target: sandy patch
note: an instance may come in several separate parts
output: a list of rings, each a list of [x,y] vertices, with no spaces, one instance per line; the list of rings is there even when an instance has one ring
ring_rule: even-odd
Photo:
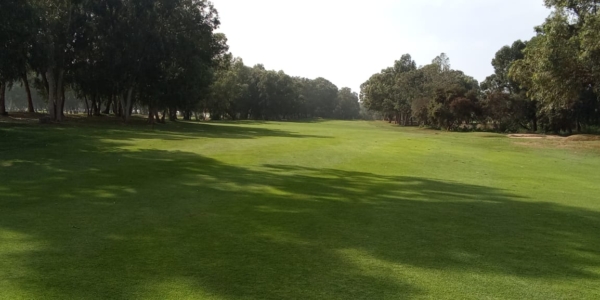
[[[513,134],[507,136],[510,138],[515,139],[514,144],[527,147],[538,148],[557,148],[575,150],[589,150],[600,151],[600,136],[594,135],[575,135],[568,137],[564,137],[553,135],[529,134]]]
[[[566,141],[575,142],[579,142],[596,141],[600,141],[600,136],[596,135],[582,134],[578,134],[580,135],[575,135],[567,137],[566,140]]]
[[[509,134],[508,136],[509,138],[522,139],[565,139],[564,137],[553,135],[533,134]]]

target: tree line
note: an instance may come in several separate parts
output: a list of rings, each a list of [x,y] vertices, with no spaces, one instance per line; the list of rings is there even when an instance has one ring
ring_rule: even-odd
[[[4,0],[0,6],[0,115],[6,115],[6,94],[8,89],[21,85],[29,113],[34,111],[34,94],[43,98],[47,121],[61,121],[64,117],[66,103],[75,98],[91,117],[111,113],[128,120],[134,112],[146,113],[149,122],[164,122],[166,118],[175,119],[179,116],[189,120],[193,115],[210,115],[212,119],[227,118],[277,119],[315,117],[352,119],[359,116],[358,95],[346,88],[340,89],[324,78],[310,79],[293,77],[281,72],[269,71],[262,66],[246,67],[240,58],[233,58],[228,49],[226,35],[214,32],[220,25],[218,13],[210,1],[200,0]]]
[[[451,130],[463,130],[484,129],[502,131],[562,132],[569,133],[586,130],[597,130],[600,125],[600,103],[598,99],[600,88],[600,18],[598,11],[600,4],[593,0],[545,0],[545,5],[553,11],[543,24],[535,28],[536,34],[530,41],[517,41],[500,49],[491,62],[495,72],[480,84],[476,80],[460,71],[451,69],[448,57],[444,54],[437,57],[429,65],[417,67],[410,55],[405,55],[392,66],[374,75],[361,86],[361,100],[368,109],[381,113],[388,121],[406,125],[422,125]]]
[[[449,57],[442,53],[429,64],[418,68],[416,63],[408,53],[404,55],[390,67],[374,75],[361,85],[361,100],[366,108],[381,113],[388,121],[403,125],[417,125],[432,126],[440,128],[453,129],[462,124],[470,124],[472,120],[482,113],[478,98],[479,84],[474,78],[466,75],[461,71],[451,70]]]
[[[281,71],[266,70],[263,65],[257,65],[253,67],[246,66],[240,58],[222,60],[223,64],[217,71],[216,79],[210,90],[211,94],[203,105],[210,113],[213,119],[225,116],[230,119],[281,119],[320,118],[354,119],[359,117],[360,109],[358,95],[349,88],[339,88],[325,78],[310,79],[290,76]]]

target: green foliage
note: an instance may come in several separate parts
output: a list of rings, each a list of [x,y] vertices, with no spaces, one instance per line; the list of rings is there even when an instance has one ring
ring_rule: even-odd
[[[7,0],[2,2],[2,6],[0,10],[0,82],[11,82],[19,79],[22,74],[26,70],[27,56],[29,44],[33,34],[33,30],[32,9],[27,1],[17,0]]]
[[[528,43],[517,39],[511,46],[504,46],[497,52],[492,62],[494,69],[494,74],[490,76],[481,84],[481,88],[484,93],[483,106],[483,114],[486,125],[491,126],[494,130],[502,132],[514,132],[523,129],[531,131],[537,131],[538,121],[537,101],[529,99],[526,86],[522,85],[509,75],[512,67],[522,62],[525,56],[524,51]]]
[[[571,133],[574,128],[580,131],[584,127],[600,124],[600,108],[598,98],[600,94],[600,18],[598,11],[600,4],[592,0],[546,0],[545,5],[554,10],[544,24],[536,28],[538,35],[527,42],[518,40],[511,45],[502,47],[491,62],[495,72],[478,86],[478,82],[459,71],[452,70],[448,56],[443,53],[435,58],[430,65],[416,68],[409,55],[405,55],[391,67],[371,76],[361,87],[361,100],[365,108],[383,114],[388,121],[404,125],[416,124],[453,130],[477,124],[499,131],[537,130]]]
[[[536,29],[538,33],[527,45],[524,51],[525,55],[523,59],[516,62],[510,69],[510,77],[519,82],[521,87],[526,88],[529,97],[539,102],[538,113],[543,123],[544,130],[556,132],[560,131],[571,132],[575,127],[578,131],[584,126],[598,123],[600,119],[597,93],[600,92],[600,63],[598,47],[598,4],[594,1],[546,1],[547,6],[555,9],[547,21]]]
[[[337,118],[347,120],[356,119],[360,117],[360,108],[358,94],[354,92],[352,92],[350,88],[345,87],[340,90],[337,96],[337,100],[338,104],[334,112]]]
[[[359,106],[358,97],[349,90],[343,89],[338,92],[337,86],[323,78],[310,79],[290,76],[281,71],[266,70],[261,64],[252,68],[245,66],[240,58],[229,58],[222,66],[216,74],[216,79],[211,88],[210,97],[203,102],[202,110],[209,113],[213,121],[224,117],[232,120],[241,119],[256,119],[271,120],[317,118],[333,118],[350,119],[359,117]]]
[[[12,86],[13,82],[27,77],[27,71],[28,53],[35,30],[33,14],[33,10],[27,1],[17,0],[7,0],[2,2],[0,9],[0,115],[6,115],[6,91],[8,87]]]
[[[368,109],[384,114],[389,121],[404,125],[415,124],[430,125],[449,130],[453,130],[462,125],[466,125],[476,118],[480,111],[477,96],[479,85],[475,79],[466,75],[462,72],[450,69],[450,62],[448,57],[443,53],[433,60],[432,64],[419,68],[409,55],[404,55],[400,60],[395,62],[394,66],[374,75],[361,86],[361,100]]]
[[[9,80],[25,76],[28,67],[40,76],[36,85],[48,99],[48,112],[51,118],[61,120],[65,100],[64,95],[70,88],[83,100],[91,105],[89,113],[99,115],[101,103],[106,102],[107,110],[111,104],[119,109],[119,114],[128,120],[134,103],[147,106],[151,116],[157,115],[157,109],[167,109],[189,112],[195,108],[201,97],[213,80],[214,67],[227,51],[226,40],[223,35],[213,33],[219,25],[218,14],[210,2],[205,0],[112,0],[94,1],[88,0],[16,1],[10,0],[1,8],[8,16],[1,21],[9,21],[14,30],[7,30],[14,37],[21,37],[18,48],[13,40],[10,48],[19,53],[10,59],[15,67]],[[5,38],[0,36],[3,45],[8,45]],[[0,69],[6,69],[0,60]],[[10,20],[9,16],[14,16],[16,20]],[[9,74],[1,70],[0,74]]]

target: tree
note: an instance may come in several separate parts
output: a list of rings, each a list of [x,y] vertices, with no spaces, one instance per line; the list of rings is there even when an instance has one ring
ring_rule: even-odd
[[[231,60],[226,68],[217,71],[215,80],[211,87],[211,98],[214,102],[211,106],[211,114],[218,115],[223,113],[227,113],[231,119],[237,119],[238,117],[245,118],[249,113],[250,109],[247,104],[248,92],[249,69],[244,64],[242,59],[237,58]]]
[[[433,59],[432,64],[438,66],[441,72],[446,72],[451,70],[451,66],[449,57],[444,53],[441,53],[440,55]]]
[[[477,116],[481,114],[478,101],[479,85],[476,80],[462,72],[450,69],[450,59],[443,53],[434,59],[432,64],[417,69],[416,64],[409,55],[403,55],[401,59],[395,62],[393,67],[388,68],[373,76],[361,86],[361,101],[369,110],[379,112],[385,115],[388,121],[403,125],[407,125],[415,120],[423,125],[432,125],[450,130],[455,128],[460,123],[469,123]]]
[[[305,100],[307,114],[314,117],[328,118],[332,117],[337,105],[338,87],[325,78],[320,77],[313,80],[309,80],[305,81],[303,86],[302,95]]]
[[[62,120],[62,114],[64,101],[65,83],[66,72],[71,70],[74,55],[78,50],[75,46],[78,41],[78,34],[80,22],[85,16],[85,5],[89,1],[81,0],[54,0],[50,1],[36,0],[32,0],[35,15],[39,21],[37,31],[36,46],[42,55],[43,61],[39,63],[40,71],[44,76],[48,92],[48,110],[49,118],[58,121]]]
[[[22,79],[26,74],[28,51],[33,31],[32,24],[33,24],[32,9],[27,1],[15,0],[7,0],[2,2],[2,9],[0,9],[0,115],[7,115],[5,100],[7,87],[14,81]]]
[[[360,107],[359,103],[358,94],[352,91],[350,88],[344,87],[339,92],[337,98],[338,103],[335,112],[336,117],[342,119],[354,119],[360,117]]]
[[[388,121],[406,125],[406,121],[411,113],[411,103],[414,96],[410,80],[411,72],[416,71],[416,63],[409,54],[405,54],[398,60],[394,62],[394,66],[383,70],[379,73],[374,75],[366,82],[361,87],[361,100],[368,109],[380,112],[387,116]]]
[[[595,108],[588,106],[594,102],[589,100],[597,97],[600,87],[600,59],[596,58],[599,53],[597,46],[598,28],[598,5],[597,1],[581,0],[566,1],[562,0],[547,0],[546,5],[554,9],[550,17],[540,26],[536,28],[537,34],[526,46],[524,59],[516,62],[510,69],[510,77],[519,82],[522,87],[526,87],[530,98],[539,100],[540,105],[539,110],[544,122],[545,130],[556,131],[564,130],[570,133],[574,125],[580,131],[582,124],[588,124],[597,120],[597,116],[591,116],[587,110]]]
[[[534,131],[538,131],[537,101],[530,99],[527,95],[527,89],[508,75],[510,70],[513,65],[524,58],[524,53],[527,43],[520,40],[514,42],[511,46],[504,46],[497,52],[492,62],[494,69],[494,74],[486,78],[482,85],[482,89],[485,93],[484,110],[486,111],[487,121],[493,124],[494,128],[501,131],[515,131],[521,128]]]

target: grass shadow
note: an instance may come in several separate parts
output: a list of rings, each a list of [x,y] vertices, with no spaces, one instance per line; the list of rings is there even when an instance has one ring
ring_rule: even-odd
[[[406,266],[429,270],[456,271],[549,279],[561,278],[598,280],[598,274],[589,270],[600,267],[600,216],[598,212],[547,203],[532,202],[499,189],[413,177],[385,176],[361,172],[282,165],[267,165],[252,169],[229,164],[188,152],[152,150],[126,151],[103,141],[108,136],[99,131],[86,137],[78,131],[62,131],[51,141],[45,141],[42,132],[12,129],[0,132],[14,146],[3,149],[0,167],[0,291],[28,291],[31,298],[127,298],[171,295],[176,298],[202,297],[275,299],[288,298],[317,299],[373,299],[427,296],[427,291],[399,275],[397,270]],[[38,151],[16,151],[27,147]]]
[[[74,137],[84,139],[107,138],[122,140],[137,140],[141,139],[164,140],[182,140],[207,138],[214,139],[255,139],[268,137],[287,138],[332,138],[324,135],[307,135],[284,130],[246,125],[242,126],[234,124],[181,122],[175,122],[158,125],[149,125],[141,120],[137,119],[128,124],[122,123],[117,118],[103,117],[101,122],[86,122],[76,119],[59,124],[46,125],[17,123],[8,123],[2,124],[0,133],[7,136],[2,138],[11,142],[3,143],[5,147],[0,146],[0,151],[12,144],[19,146],[24,140],[41,139],[49,143],[65,141],[62,137],[69,139]],[[56,131],[56,133],[44,134],[49,131]],[[112,119],[107,121],[103,119]]]

